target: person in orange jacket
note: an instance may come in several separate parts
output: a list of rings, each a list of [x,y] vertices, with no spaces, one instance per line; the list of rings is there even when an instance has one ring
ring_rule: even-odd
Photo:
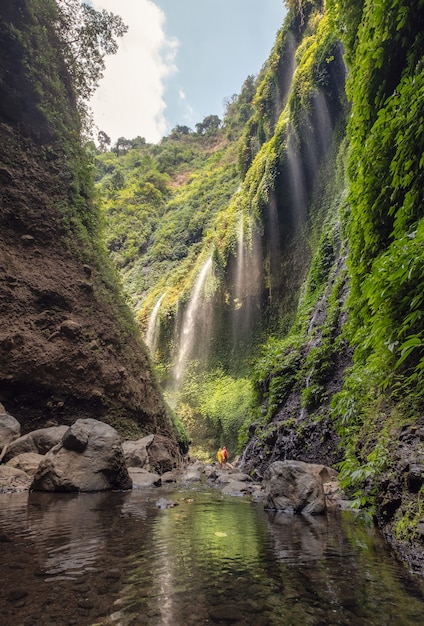
[[[220,447],[216,455],[216,457],[220,466],[220,468],[222,468],[225,460],[225,457],[223,448]]]
[[[228,452],[226,446],[224,446],[220,448],[219,449],[216,456],[221,469],[227,463],[228,457]]]

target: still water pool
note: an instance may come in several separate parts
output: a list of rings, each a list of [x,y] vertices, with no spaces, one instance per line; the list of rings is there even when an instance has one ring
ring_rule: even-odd
[[[424,624],[424,585],[422,579],[411,577],[397,561],[376,532],[357,523],[351,514],[337,512],[321,517],[307,517],[265,512],[262,506],[246,499],[226,497],[213,490],[160,488],[146,491],[70,495],[41,493],[0,495],[0,624],[4,626],[139,625],[200,626],[208,624],[230,624],[251,626],[412,625]],[[179,505],[165,510],[156,506],[162,497],[175,501]]]

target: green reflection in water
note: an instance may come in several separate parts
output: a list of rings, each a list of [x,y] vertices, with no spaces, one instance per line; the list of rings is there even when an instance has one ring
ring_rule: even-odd
[[[216,492],[194,492],[187,497],[177,494],[175,498],[179,503],[177,507],[160,511],[152,524],[151,537],[144,542],[155,547],[150,568],[146,568],[146,550],[133,554],[131,561],[133,569],[126,595],[124,613],[133,615],[133,624],[137,623],[135,613],[142,614],[154,624],[199,624],[208,619],[211,611],[219,611],[223,605],[228,614],[228,603],[233,604],[234,585],[243,585],[266,578],[263,562],[263,547],[266,534],[266,521],[261,507],[244,500],[217,496]]]
[[[151,517],[142,543],[135,549],[127,564],[129,572],[128,583],[121,596],[121,608],[115,617],[115,624],[186,626],[233,623],[246,626],[330,626],[334,625],[357,626],[412,626],[424,622],[424,605],[421,586],[413,582],[397,564],[376,532],[357,525],[352,515],[305,517],[298,515],[266,514],[262,507],[244,499],[226,498],[215,492],[172,493],[169,497],[179,502],[177,507],[158,511]]]

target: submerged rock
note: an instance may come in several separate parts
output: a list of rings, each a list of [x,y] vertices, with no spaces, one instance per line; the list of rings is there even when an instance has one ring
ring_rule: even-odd
[[[165,498],[159,498],[159,499],[156,503],[156,507],[159,508],[164,509],[173,508],[177,506],[178,506],[178,502],[172,501],[174,500],[169,500]]]
[[[265,490],[266,496],[264,507],[267,509],[306,514],[323,514],[326,510],[326,503],[323,482],[315,466],[299,461],[276,461],[269,466],[264,475]]]
[[[82,419],[76,421],[65,433],[61,442],[49,451],[40,464],[31,485],[31,490],[42,491],[60,491],[64,492],[87,491],[99,491],[113,489],[126,490],[132,488],[132,481],[127,469],[119,436],[115,429],[105,423],[92,419]]]

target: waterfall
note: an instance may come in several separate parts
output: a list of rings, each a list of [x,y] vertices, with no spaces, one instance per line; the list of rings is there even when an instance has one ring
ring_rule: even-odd
[[[157,302],[150,315],[147,329],[145,339],[145,341],[151,353],[153,356],[156,346],[158,331],[158,315],[161,303],[165,295],[164,292]]]
[[[302,162],[298,149],[294,144],[293,140],[289,137],[287,152],[287,157],[289,178],[288,179],[291,201],[292,212],[297,224],[303,224],[306,219],[306,182],[305,184]]]
[[[238,232],[237,251],[236,249],[237,259],[235,277],[235,283],[234,287],[235,299],[234,305],[236,310],[240,308],[243,304],[243,286],[245,270],[245,253],[244,230],[243,216],[241,216],[239,224]]]
[[[239,223],[237,244],[233,277],[233,297],[231,317],[232,333],[231,339],[233,356],[238,358],[243,347],[250,343],[255,325],[258,321],[258,314],[257,305],[260,299],[262,254],[259,236],[255,231],[251,218],[245,231],[245,217],[241,215]]]
[[[178,384],[181,378],[188,359],[193,349],[195,340],[197,323],[201,321],[204,323],[207,317],[202,309],[203,300],[202,299],[204,285],[206,280],[212,269],[212,258],[209,256],[196,280],[189,302],[188,306],[183,316],[180,337],[178,355],[176,365],[174,371],[174,377]],[[201,336],[201,342],[205,342],[205,333],[199,333]]]

